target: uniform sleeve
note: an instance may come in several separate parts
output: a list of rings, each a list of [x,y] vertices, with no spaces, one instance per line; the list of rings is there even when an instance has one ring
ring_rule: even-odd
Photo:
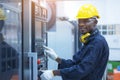
[[[61,69],[70,67],[74,65],[75,65],[76,61],[75,62],[74,57],[75,55],[73,56],[73,60],[69,59],[68,60],[62,59],[61,64],[58,64],[58,69]],[[79,50],[76,54],[79,54],[80,52]]]
[[[70,79],[80,79],[87,75],[87,74],[91,73],[91,72],[94,68],[98,60],[98,57],[100,52],[102,48],[102,44],[97,43],[93,46],[88,46],[86,50],[85,55],[84,54],[83,58],[81,62],[77,64],[72,66],[69,68],[60,69],[60,73],[62,77],[66,77],[65,76]]]
[[[58,64],[58,69],[61,69],[70,67],[74,65],[74,62],[72,60],[68,59],[69,60],[62,59],[62,60],[61,64]]]

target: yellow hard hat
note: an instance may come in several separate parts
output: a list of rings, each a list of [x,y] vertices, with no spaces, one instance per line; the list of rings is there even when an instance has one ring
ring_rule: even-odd
[[[2,8],[0,8],[0,20],[5,20],[5,16],[4,12]]]
[[[95,17],[100,18],[99,14],[96,8],[96,7],[91,4],[85,4],[81,6],[76,17],[78,19],[83,19]]]

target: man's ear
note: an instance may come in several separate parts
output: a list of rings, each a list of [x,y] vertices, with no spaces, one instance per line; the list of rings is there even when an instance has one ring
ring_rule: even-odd
[[[96,18],[94,21],[93,27],[94,25],[94,28],[97,24],[98,22]]]
[[[93,26],[95,27],[97,24],[98,23],[97,19],[94,19],[94,22]]]
[[[96,18],[94,22],[95,22],[96,25],[98,22]]]
[[[95,18],[95,24],[99,23],[98,22]]]

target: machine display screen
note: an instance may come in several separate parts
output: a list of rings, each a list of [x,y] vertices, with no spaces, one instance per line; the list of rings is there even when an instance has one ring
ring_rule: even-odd
[[[41,24],[43,24],[41,22],[36,20],[35,23],[35,39],[41,39],[42,37],[42,28]]]

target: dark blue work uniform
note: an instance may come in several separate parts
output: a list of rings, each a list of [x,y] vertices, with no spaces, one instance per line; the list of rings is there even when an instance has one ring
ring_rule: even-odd
[[[91,33],[91,35],[88,39],[87,44],[86,42],[78,53],[74,54],[73,59],[74,60],[68,60],[62,59],[62,60],[61,64],[58,64],[58,69],[60,69],[60,73],[62,77],[63,80],[102,80],[102,77],[104,73],[107,63],[109,55],[109,48],[107,43],[104,37],[102,37],[97,29],[95,30]]]

